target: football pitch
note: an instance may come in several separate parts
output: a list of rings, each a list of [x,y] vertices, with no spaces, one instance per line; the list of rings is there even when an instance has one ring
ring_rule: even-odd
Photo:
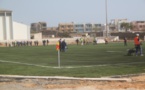
[[[98,77],[116,75],[136,74],[145,72],[145,56],[127,56],[127,49],[135,48],[134,47],[133,42],[128,43],[127,47],[121,42],[112,42],[114,43],[110,43],[107,45],[103,44],[91,45],[93,44],[87,45],[82,45],[84,46],[78,45],[68,45],[68,49],[64,52],[60,52],[60,69],[58,66],[58,53],[55,45],[41,46],[32,46],[12,47],[0,47],[0,74],[3,75],[19,75],[40,76],[61,76],[82,77]],[[145,50],[145,44],[144,42],[142,46],[143,48],[143,53]]]

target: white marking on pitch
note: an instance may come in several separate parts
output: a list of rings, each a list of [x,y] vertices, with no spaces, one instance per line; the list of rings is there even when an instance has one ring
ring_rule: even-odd
[[[122,51],[105,51],[108,52],[112,53],[115,52],[124,52]]]
[[[82,78],[72,77],[58,76],[27,76],[13,75],[0,75],[1,78],[17,78],[30,79],[57,79],[61,80],[59,79],[64,80],[87,80],[91,81],[89,80],[94,81],[123,81],[129,82],[133,81],[129,78],[116,78],[108,77],[94,78]]]
[[[10,61],[0,60],[0,62],[8,63],[19,64],[32,66],[45,67],[49,68],[48,67],[50,68],[50,66],[46,66],[34,64],[25,63],[17,62]]]
[[[117,65],[122,65],[120,64],[127,65],[136,64],[145,63],[145,62],[126,62],[128,63],[123,63],[109,64],[95,65],[79,66],[61,66],[61,68],[78,68],[85,67],[90,67],[103,66]],[[17,62],[10,61],[0,60],[0,62],[8,63],[19,64],[33,66],[41,67],[48,68],[60,68],[60,67],[55,66],[55,67],[50,66],[46,66],[34,64],[25,63]]]

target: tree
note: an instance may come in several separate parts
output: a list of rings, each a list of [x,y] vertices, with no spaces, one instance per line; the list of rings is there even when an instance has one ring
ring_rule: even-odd
[[[129,24],[131,23],[124,23],[126,22],[120,24],[122,25],[120,26],[123,30],[124,28],[127,33],[127,30],[132,29],[132,25]]]

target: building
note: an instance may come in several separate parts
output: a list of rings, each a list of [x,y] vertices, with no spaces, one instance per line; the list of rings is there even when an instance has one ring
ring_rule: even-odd
[[[112,32],[123,32],[127,31],[123,28],[121,28],[121,24],[124,23],[129,23],[127,19],[112,19],[109,25],[109,31]]]
[[[74,32],[85,32],[85,24],[74,24]]]
[[[84,33],[89,32],[96,32],[104,30],[103,29],[103,25],[101,24],[97,24],[88,23],[84,24],[74,24],[74,32],[79,32],[83,33],[86,32]]]
[[[140,31],[138,32],[142,31],[141,32],[144,31],[145,31],[145,21],[134,21],[132,22],[131,23],[132,27],[132,31]]]
[[[39,32],[40,31],[40,27],[38,23],[31,23],[31,32]]]
[[[12,40],[13,38],[13,26],[12,15],[12,11],[8,10],[4,10],[0,9],[0,40]]]
[[[31,23],[31,32],[39,32],[45,30],[47,30],[47,23],[45,22],[40,22],[36,23]]]
[[[30,38],[30,26],[27,25],[22,23],[14,22],[13,20],[13,40],[29,40]]]
[[[30,39],[30,27],[27,25],[21,23],[15,22],[13,21],[12,16],[12,11],[8,10],[6,10],[0,9],[0,40],[2,41],[17,40],[26,40]]]
[[[58,26],[59,33],[60,32],[73,32],[74,28],[74,23],[73,22],[71,23],[60,23]]]
[[[93,31],[95,32],[99,32],[104,30],[104,25],[102,24],[93,24]]]
[[[48,27],[47,30],[50,31],[58,31],[58,27]]]
[[[93,32],[93,24],[89,23],[85,24],[85,32]]]

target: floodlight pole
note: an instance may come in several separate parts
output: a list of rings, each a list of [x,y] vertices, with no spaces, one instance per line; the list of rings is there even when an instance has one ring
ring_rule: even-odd
[[[108,8],[107,4],[107,0],[105,0],[105,4],[106,10],[105,9],[106,13],[106,37],[108,37],[108,13],[107,6]]]

